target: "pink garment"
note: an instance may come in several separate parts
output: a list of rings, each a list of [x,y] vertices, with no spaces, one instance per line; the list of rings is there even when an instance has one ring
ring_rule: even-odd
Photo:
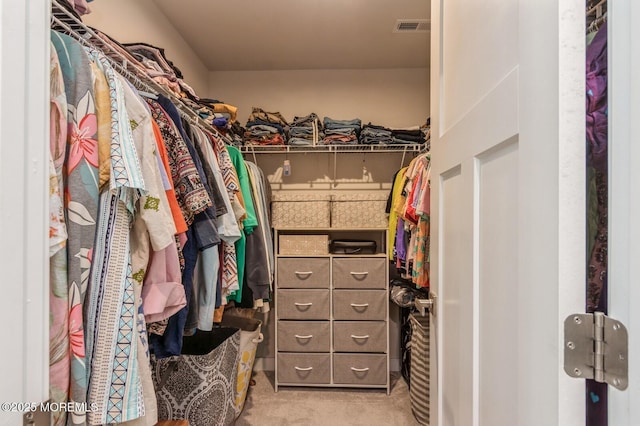
[[[88,4],[86,0],[67,0],[67,1],[79,15],[84,15],[90,13],[91,11]]]
[[[181,280],[181,274],[178,256],[177,248],[175,244],[171,244],[164,249],[152,253],[151,257],[145,277],[142,291],[143,311],[145,315],[145,319],[147,323],[160,321],[168,318],[187,305],[184,287]]]

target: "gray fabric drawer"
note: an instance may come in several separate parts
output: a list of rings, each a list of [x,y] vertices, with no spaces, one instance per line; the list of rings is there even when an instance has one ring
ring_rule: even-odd
[[[383,353],[387,351],[386,330],[386,322],[382,321],[354,321],[342,322],[338,321],[334,323],[334,350],[337,352],[379,352]]]
[[[330,290],[278,290],[275,303],[279,319],[321,320],[329,320],[330,316],[330,302],[329,298]]]
[[[278,258],[278,269],[277,284],[278,288],[329,288],[330,284],[330,258]]]
[[[278,351],[283,352],[330,352],[330,323],[327,321],[322,322],[314,321],[278,321],[278,335],[277,339]]]
[[[333,311],[335,320],[385,320],[387,313],[387,304],[386,291],[382,290],[334,290],[333,295]]]
[[[333,265],[333,284],[334,288],[373,289],[385,289],[386,285],[386,277],[385,270],[387,258],[334,258]]]
[[[279,383],[295,383],[318,384],[329,384],[331,380],[331,369],[330,354],[299,354],[279,353],[277,356],[277,378]]]
[[[387,384],[387,359],[385,354],[334,354],[334,383],[339,384],[381,385]]]

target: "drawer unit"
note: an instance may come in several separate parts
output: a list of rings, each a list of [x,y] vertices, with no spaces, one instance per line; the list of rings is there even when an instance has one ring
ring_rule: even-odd
[[[390,393],[389,364],[389,286],[386,250],[387,228],[322,228],[302,230],[297,227],[290,226],[285,229],[274,228],[274,238],[289,243],[298,240],[327,239],[333,241],[375,241],[381,252],[372,254],[346,254],[342,253],[312,254],[293,244],[285,250],[276,250],[274,299],[275,319],[275,391],[281,386],[337,387],[360,387],[383,388]]]
[[[386,384],[388,375],[387,366],[387,359],[385,354],[339,354],[334,354],[333,379],[334,383],[339,384],[378,385],[382,385]]]
[[[386,285],[386,258],[333,258],[333,288],[356,289],[385,289]]]
[[[330,290],[293,290],[285,289],[283,290],[278,290],[276,296],[276,307],[279,319],[302,320],[330,320]]]
[[[278,275],[278,288],[306,288],[310,289],[315,288],[330,288],[330,258],[280,258],[278,261],[277,271]]]
[[[336,321],[333,324],[334,351],[339,352],[376,352],[383,353],[387,351],[386,330],[386,322],[382,321]]]
[[[277,325],[277,343],[279,351],[288,352],[330,352],[331,347],[330,340],[330,321],[286,321],[280,320]]]
[[[303,384],[327,384],[331,383],[331,354],[302,354],[280,353],[277,356],[277,380],[282,383]]]
[[[333,290],[333,315],[335,320],[386,320],[388,302],[385,290]]]

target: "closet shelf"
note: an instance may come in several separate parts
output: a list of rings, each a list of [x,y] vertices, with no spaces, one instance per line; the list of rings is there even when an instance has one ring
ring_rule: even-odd
[[[270,145],[266,146],[254,145],[243,146],[239,147],[242,153],[255,154],[276,154],[305,153],[361,153],[365,152],[388,153],[419,153],[424,149],[426,144],[395,144],[393,145],[328,145],[306,146],[277,145]]]

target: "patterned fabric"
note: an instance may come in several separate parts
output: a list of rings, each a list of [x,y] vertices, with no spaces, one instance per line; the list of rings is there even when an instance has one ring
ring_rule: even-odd
[[[154,119],[158,125],[163,139],[166,145],[175,193],[187,225],[192,225],[196,214],[202,212],[211,205],[211,201],[204,187],[188,149],[182,138],[166,113],[158,103],[151,99],[145,99],[149,105]]]
[[[57,263],[55,269],[51,271],[53,288],[60,298],[68,297],[68,333],[71,351],[70,372],[69,401],[75,403],[86,402],[88,369],[85,359],[85,335],[83,323],[83,304],[90,277],[91,265],[96,225],[95,213],[98,209],[98,158],[96,134],[97,126],[93,93],[93,79],[89,61],[81,45],[68,36],[52,31],[51,40],[57,53],[63,75],[68,114],[67,145],[64,164],[64,188],[68,238],[67,249],[67,296],[56,278],[60,278],[64,274],[61,270],[62,262]],[[75,413],[69,419],[70,424],[85,424],[85,413]],[[66,393],[66,389],[57,389],[52,397],[58,399]],[[63,424],[65,420],[63,415],[55,419],[56,424]],[[57,354],[56,359],[62,362],[66,355]],[[53,159],[57,169],[57,161],[60,157],[56,155]]]
[[[111,168],[110,189],[101,194],[96,244],[92,265],[94,271],[87,294],[86,325],[87,333],[86,348],[89,355],[87,362],[90,366],[88,401],[97,408],[88,414],[88,423],[95,424],[125,422],[145,415],[138,361],[138,333],[136,325],[139,302],[136,298],[131,260],[129,226],[132,221],[136,203],[145,189],[143,176],[137,151],[134,143],[131,125],[125,104],[123,88],[114,71],[105,57],[94,50],[87,49],[88,54],[105,74],[110,88],[112,134],[111,145]]]
[[[587,204],[592,205],[596,208],[590,211],[591,217],[587,218],[596,224],[595,235],[591,234],[589,259],[587,275],[587,312],[600,311],[607,313],[607,273],[608,251],[608,167],[607,162],[608,138],[607,67],[607,26],[606,21],[599,30],[592,42],[587,49],[586,101],[586,130],[588,155],[587,160],[587,165],[592,168],[595,175],[596,200],[589,199]]]
[[[228,195],[232,205],[237,204],[240,193],[240,186],[238,177],[224,142],[218,138],[212,138],[213,145],[218,158],[221,171]],[[222,241],[223,251],[222,276],[221,276],[223,295],[227,295],[239,289],[237,257],[235,245]],[[238,211],[234,205],[234,211]],[[221,303],[226,304],[225,299]],[[238,212],[235,216],[239,218]]]
[[[53,168],[54,179],[50,171],[50,192],[51,196],[50,225],[50,285],[49,302],[50,312],[49,353],[49,396],[52,402],[64,402],[68,401],[70,375],[69,328],[68,319],[69,309],[67,273],[67,254],[66,245],[67,233],[63,209],[62,219],[54,206],[56,193],[63,189],[63,175],[62,170],[65,159],[67,140],[67,107],[63,76],[55,47],[51,45],[50,65],[50,164]],[[52,412],[52,424],[61,426],[66,420],[66,416],[63,411]],[[64,202],[60,197],[61,206],[64,210]]]
[[[209,332],[197,332],[195,336],[186,337],[182,355],[158,359],[152,358],[152,370],[158,402],[158,417],[166,420],[187,419],[191,425],[215,425],[220,426],[233,424],[235,416],[235,394],[240,337],[240,332],[235,328],[219,328]]]
[[[429,317],[417,316],[412,314],[408,317],[412,328],[411,337],[411,351],[410,372],[411,376],[410,395],[411,405],[412,411],[417,421],[423,425],[428,425],[430,413],[429,409],[430,391],[430,349],[429,326]]]
[[[606,311],[607,305],[606,289],[607,277],[608,249],[608,196],[607,173],[598,171],[595,176],[597,191],[597,211],[596,217],[598,225],[592,250],[590,254],[587,275],[587,312],[601,311],[602,312]]]

